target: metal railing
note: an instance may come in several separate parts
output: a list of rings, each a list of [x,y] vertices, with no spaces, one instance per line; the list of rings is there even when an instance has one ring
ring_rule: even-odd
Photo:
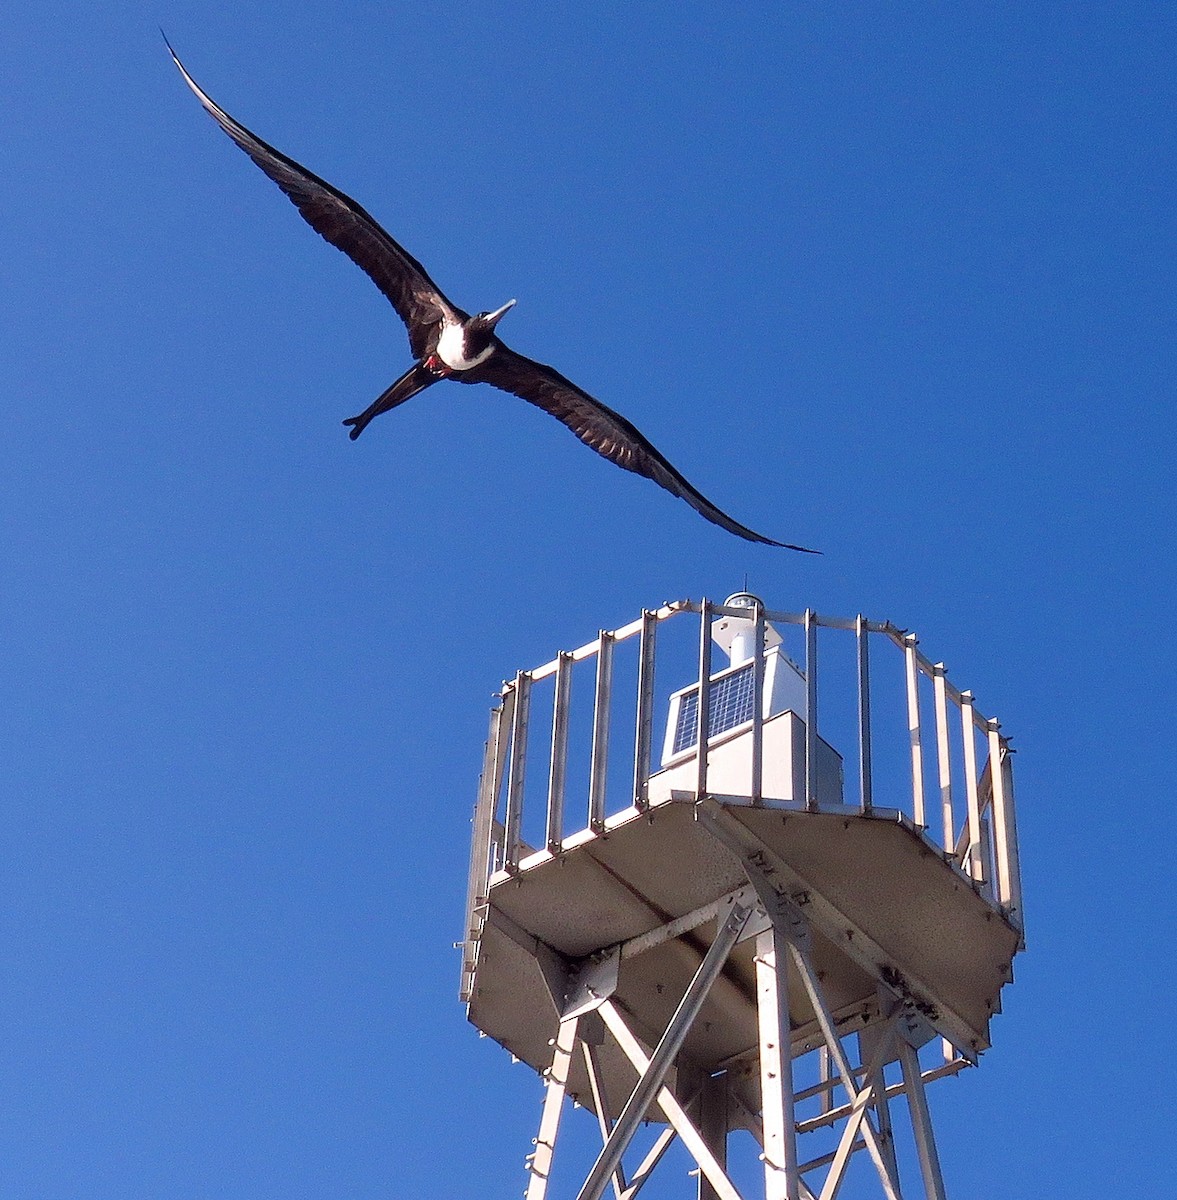
[[[803,721],[803,793],[793,805],[814,812],[832,809],[819,800],[817,785],[818,740],[827,729],[826,708],[840,705],[843,718],[831,738],[856,742],[848,758],[856,762],[855,803],[834,808],[884,816],[902,813],[979,892],[1021,929],[1022,909],[1010,748],[997,720],[981,714],[971,693],[950,683],[943,663],[930,661],[919,649],[917,636],[888,622],[826,616],[809,609],[796,613],[685,600],[643,612],[640,618],[506,682],[493,708],[474,819],[463,983],[473,972],[473,955],[492,877],[499,872],[516,873],[535,855],[560,855],[570,843],[604,831],[611,816],[649,808],[660,633],[667,622],[697,617],[694,797],[707,797],[711,741],[708,737],[713,621],[724,616],[754,620],[753,660],[755,703],[741,732],[750,732],[751,804],[782,804],[764,794],[764,695],[766,626],[794,627],[805,690]],[[587,760],[575,787],[569,766],[574,703],[573,672],[593,667],[591,719],[586,721]],[[827,639],[851,640],[846,662],[823,668],[819,706],[819,630],[824,663],[830,656]],[[551,721],[545,736],[532,726],[533,700],[543,687]],[[630,725],[619,732],[616,709],[624,692]],[[617,656],[623,646],[634,652],[628,671],[618,671]],[[874,647],[892,648],[889,676]],[[627,754],[623,776],[616,761],[619,741]],[[584,826],[570,805],[579,791]]]

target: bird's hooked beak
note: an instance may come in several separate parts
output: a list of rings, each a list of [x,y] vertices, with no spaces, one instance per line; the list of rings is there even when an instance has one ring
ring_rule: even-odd
[[[499,320],[516,304],[516,300],[512,299],[498,309],[486,315],[485,322],[487,328],[493,329]]]

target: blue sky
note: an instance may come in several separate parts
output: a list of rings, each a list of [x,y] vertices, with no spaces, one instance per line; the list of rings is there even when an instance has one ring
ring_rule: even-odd
[[[9,15],[0,48],[2,470],[0,964],[0,1193],[18,1200],[516,1195],[540,1102],[536,1078],[466,1026],[456,992],[468,827],[488,706],[499,681],[669,598],[727,595],[747,581],[775,607],[887,618],[911,627],[1015,740],[1029,942],[981,1069],[930,1090],[951,1194],[1091,1196],[1172,1193],[1171,1025],[1173,640],[1174,10],[1163,3],[628,5],[136,2],[116,6],[31,4]],[[264,137],[356,197],[470,310],[518,297],[502,335],[625,413],[718,505],[767,535],[822,548],[820,559],[740,543],[651,485],[600,461],[538,410],[487,389],[436,388],[349,442],[339,421],[365,408],[410,361],[402,327],[364,275],[319,239],[201,111],[166,57],[160,24],[212,97]]]

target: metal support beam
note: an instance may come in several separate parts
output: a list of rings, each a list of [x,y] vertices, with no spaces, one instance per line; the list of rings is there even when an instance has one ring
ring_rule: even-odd
[[[800,1200],[795,1123],[787,971],[787,940],[775,919],[772,927],[757,936],[756,955],[757,1000],[763,1135],[762,1141],[766,1200]]]
[[[634,805],[640,811],[646,811],[649,802],[648,785],[651,763],[656,637],[658,619],[657,614],[644,609],[640,622],[640,628],[636,723],[635,732]]]
[[[792,956],[852,1106],[821,1200],[828,1200],[836,1194],[846,1163],[855,1146],[860,1128],[889,1200],[900,1200],[896,1167],[889,1138],[883,1138],[872,1123],[866,1108],[878,1103],[882,1120],[889,1121],[881,1073],[892,1045],[903,1004],[896,998],[895,1013],[882,1031],[863,1088],[859,1091],[810,956],[809,924],[800,909],[789,897],[779,893],[756,859],[736,843],[727,842],[726,832],[714,821],[708,827],[736,853],[773,926],[757,937],[757,967],[763,1133],[767,1200],[799,1200],[799,1175],[796,1152],[796,1129],[793,1108],[785,951]]]
[[[850,1112],[819,1199],[833,1200],[839,1190],[849,1158],[854,1151],[860,1130],[876,1167],[887,1200],[901,1200],[897,1179],[893,1177],[889,1163],[884,1153],[877,1133],[870,1119],[868,1110],[875,1101],[875,1083],[894,1041],[896,1021],[892,1019],[879,1041],[866,1073],[867,1082],[861,1091],[855,1091],[848,1068],[844,1076],[844,1083],[851,1098]],[[843,1070],[846,1061],[836,1036],[830,1050],[837,1044],[839,1071]]]
[[[614,641],[611,633],[602,630],[599,635],[590,768],[588,827],[599,834],[605,828],[605,792],[608,765],[609,729],[612,682],[612,662]]]
[[[885,1064],[881,1064],[870,1081],[878,1129],[878,1137],[890,1177],[898,1187],[899,1171],[895,1148],[893,1128],[884,1072]]]
[[[742,1200],[739,1194],[709,1148],[705,1140],[687,1114],[686,1110],[667,1087],[661,1087],[657,1094],[657,1101],[673,1130],[693,1157],[721,1200]],[[601,1006],[600,1013],[611,1033],[642,1078],[648,1073],[651,1061],[636,1038],[628,1028],[615,1004],[610,999]]]
[[[834,1024],[817,974],[806,948],[793,943],[790,949],[844,1087],[851,1101],[851,1112],[842,1142],[848,1155],[859,1126],[863,1127],[863,1136],[890,1200],[898,1200],[898,1184],[893,1175],[882,1143],[866,1111],[867,1106],[874,1102],[876,1075],[881,1076],[881,1071],[894,1040],[895,1027],[901,1007],[881,1031],[872,1061],[865,1074],[865,1084],[861,1091],[857,1089],[854,1076]],[[823,1190],[822,1200],[828,1200],[827,1193]]]
[[[698,1126],[701,1137],[720,1168],[726,1173],[727,1167],[727,1143],[729,1128],[729,1097],[728,1080],[725,1074],[704,1077],[699,1095],[698,1106]],[[697,1193],[698,1200],[721,1200],[720,1195],[704,1171],[700,1170]]]
[[[669,1126],[659,1134],[650,1150],[636,1170],[621,1200],[632,1200],[647,1181],[677,1135],[673,1127]]]
[[[817,614],[807,608],[804,615],[806,700],[805,707],[805,806],[808,811],[819,811],[819,800],[816,791],[816,759],[818,736],[818,707]]]
[[[621,959],[632,959],[669,941],[680,938],[685,934],[716,918],[717,914],[732,902],[748,904],[754,902],[754,892],[750,887],[744,886],[677,918],[619,944]]]
[[[755,861],[774,886],[793,894],[805,893],[809,896],[804,919],[843,953],[877,980],[883,981],[892,960],[862,926],[855,922],[812,886],[808,881],[730,811],[714,800],[706,800],[696,805],[696,819],[740,860]],[[983,1031],[974,1030],[964,1017],[941,1001],[936,1006],[935,1029],[950,1040],[970,1062],[975,1062]],[[905,975],[905,988],[914,999],[930,1003],[933,990],[908,970]]]
[[[711,637],[711,605],[704,600],[700,610],[699,671],[696,742],[697,767],[696,778],[696,799],[702,799],[707,793],[707,785],[710,715]]]
[[[904,1040],[900,1038],[898,1048],[916,1144],[927,1200],[945,1200],[945,1192],[924,1087],[923,1078],[916,1050]]]
[[[531,1176],[526,1193],[526,1200],[545,1200],[554,1152],[567,1086],[570,1066],[577,1038],[579,1017],[572,1017],[561,1022],[554,1044],[552,1064],[547,1073],[543,1111],[534,1152],[529,1156],[527,1164]]]
[[[567,755],[571,691],[572,661],[570,654],[562,652],[557,657],[553,711],[546,831],[546,846],[550,853],[560,853],[563,837]]]
[[[858,679],[859,768],[860,796],[860,808],[863,813],[869,813],[873,806],[872,785],[871,716],[869,670],[869,631],[867,619],[860,614],[855,620]]]
[[[613,1117],[603,1085],[595,1047],[586,1041],[582,1041],[581,1046],[584,1062],[603,1143],[607,1142],[613,1127]],[[627,1189],[624,1172],[619,1164],[612,1177],[613,1189],[617,1200],[621,1200]]]
[[[609,1138],[579,1194],[578,1200],[598,1200],[648,1109],[660,1089],[689,1030],[727,958],[740,936],[751,912],[749,907],[733,905],[687,989],[636,1086],[623,1108]],[[612,1030],[613,1024],[609,1014],[617,1015],[615,1007],[610,999],[600,1006],[601,1015]]]

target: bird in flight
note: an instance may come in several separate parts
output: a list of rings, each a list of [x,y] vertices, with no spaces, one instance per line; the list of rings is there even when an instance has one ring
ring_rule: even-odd
[[[354,200],[256,136],[222,109],[195,82],[164,37],[168,51],[190,89],[223,130],[289,198],[310,226],[360,267],[388,299],[406,327],[415,363],[362,413],[345,421],[354,440],[372,420],[445,378],[465,383],[486,383],[530,402],[565,424],[581,441],[616,465],[647,478],[688,503],[705,518],[728,532],[750,541],[811,553],[818,552],[770,539],[735,521],[701,494],[631,422],[578,387],[554,369],[512,351],[496,336],[496,326],[516,300],[472,317],[449,301],[420,264]]]

